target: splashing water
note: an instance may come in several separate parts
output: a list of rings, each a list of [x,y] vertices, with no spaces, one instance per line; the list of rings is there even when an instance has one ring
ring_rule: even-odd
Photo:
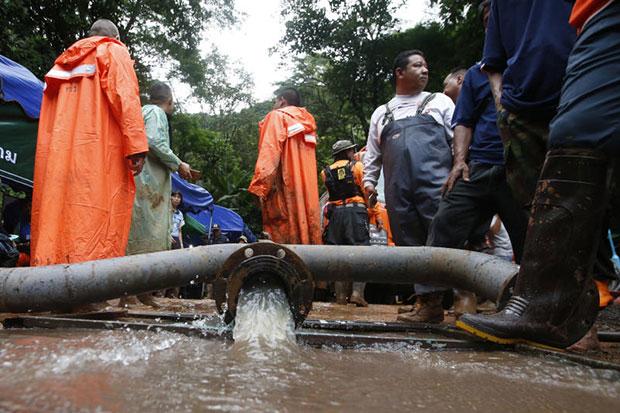
[[[243,288],[240,292],[238,300],[233,337],[236,343],[244,343],[254,347],[279,348],[295,343],[294,323],[286,294],[279,286],[271,283],[263,282],[252,286]]]

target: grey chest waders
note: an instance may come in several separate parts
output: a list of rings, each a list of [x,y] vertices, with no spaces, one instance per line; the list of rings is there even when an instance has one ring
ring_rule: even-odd
[[[435,97],[432,93],[422,102],[415,116],[395,120],[392,113],[386,104],[386,114],[383,120],[385,125],[381,134],[381,147],[385,185],[386,206],[395,243],[401,246],[418,246],[425,245],[429,226],[438,208],[441,197],[441,188],[448,176],[452,165],[452,157],[450,145],[447,139],[444,126],[438,123],[431,115],[422,113],[427,103]]]

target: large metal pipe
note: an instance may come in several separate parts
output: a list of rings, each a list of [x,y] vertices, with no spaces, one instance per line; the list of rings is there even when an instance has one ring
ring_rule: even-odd
[[[65,309],[71,306],[94,302],[168,288],[186,285],[193,281],[215,278],[219,270],[230,255],[239,248],[240,244],[224,244],[210,246],[160,252],[78,263],[36,267],[14,268],[0,268],[0,312],[24,312],[29,310],[38,311]]]
[[[505,260],[483,253],[445,248],[429,247],[390,247],[368,246],[336,246],[290,245],[289,248],[298,255],[308,266],[316,281],[329,281],[338,280],[343,281],[376,282],[396,284],[427,283],[439,283],[448,287],[453,287],[475,292],[480,296],[498,303],[509,299],[511,283],[518,272],[518,266]]]
[[[247,245],[239,244],[223,244],[124,257],[80,263],[28,268],[0,268],[0,312],[17,312],[65,309],[70,306],[185,285],[193,281],[213,281],[231,254]],[[307,245],[288,245],[290,249],[300,257],[313,275],[315,281],[355,281],[406,284],[417,282],[438,282],[447,286],[466,289],[498,302],[508,294],[509,284],[518,271],[517,266],[489,255],[453,249],[421,247],[311,246]]]

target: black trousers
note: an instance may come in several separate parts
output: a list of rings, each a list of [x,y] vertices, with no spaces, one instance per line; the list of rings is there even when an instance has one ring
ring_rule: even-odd
[[[482,221],[486,221],[497,213],[503,222],[510,237],[517,263],[521,259],[528,220],[528,213],[514,198],[506,180],[505,170],[503,166],[470,162],[470,181],[458,180],[452,190],[443,197],[440,203],[438,211],[431,223],[427,245],[432,246],[452,248],[463,248],[466,242]]]
[[[367,210],[365,206],[361,205],[354,205],[352,206],[346,206],[333,207],[328,217],[329,222],[324,234],[324,243],[328,245],[370,245],[369,222]]]

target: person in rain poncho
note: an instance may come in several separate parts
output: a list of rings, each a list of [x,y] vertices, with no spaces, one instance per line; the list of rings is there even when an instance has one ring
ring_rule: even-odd
[[[99,20],[93,24],[88,37],[77,41],[58,57],[53,68],[45,75],[46,87],[43,97],[36,150],[32,212],[32,265],[36,266],[64,263],[72,263],[124,256],[129,233],[135,190],[133,174],[141,171],[148,145],[141,113],[138,83],[127,48],[119,39],[118,28],[108,20]]]
[[[277,93],[274,109],[259,123],[258,157],[253,178],[247,191],[258,197],[262,208],[263,228],[275,243],[306,244],[321,244],[320,212],[315,151],[316,141],[316,124],[313,116],[304,108],[300,108],[300,95],[294,88],[286,88]]]
[[[149,150],[142,173],[136,177],[136,192],[131,227],[127,249],[127,255],[161,251],[170,249],[170,236],[172,225],[171,194],[171,172],[178,171],[182,178],[190,178],[190,166],[181,160],[171,151],[168,117],[174,111],[174,103],[171,88],[164,83],[155,81],[149,92],[149,103],[142,108],[146,133],[148,138]],[[151,294],[146,294],[137,296],[144,304],[156,306]],[[123,298],[121,305],[136,303],[130,298]]]
[[[136,194],[133,211],[131,228],[127,250],[128,255],[160,251],[170,249],[170,237],[172,222],[171,199],[171,173],[177,171],[184,178],[190,178],[190,166],[173,153],[170,147],[170,142],[168,116],[172,114],[174,107],[172,92],[169,86],[161,82],[155,82],[149,92],[149,103],[142,108],[146,132],[148,138],[149,150],[142,173],[136,177]]]

